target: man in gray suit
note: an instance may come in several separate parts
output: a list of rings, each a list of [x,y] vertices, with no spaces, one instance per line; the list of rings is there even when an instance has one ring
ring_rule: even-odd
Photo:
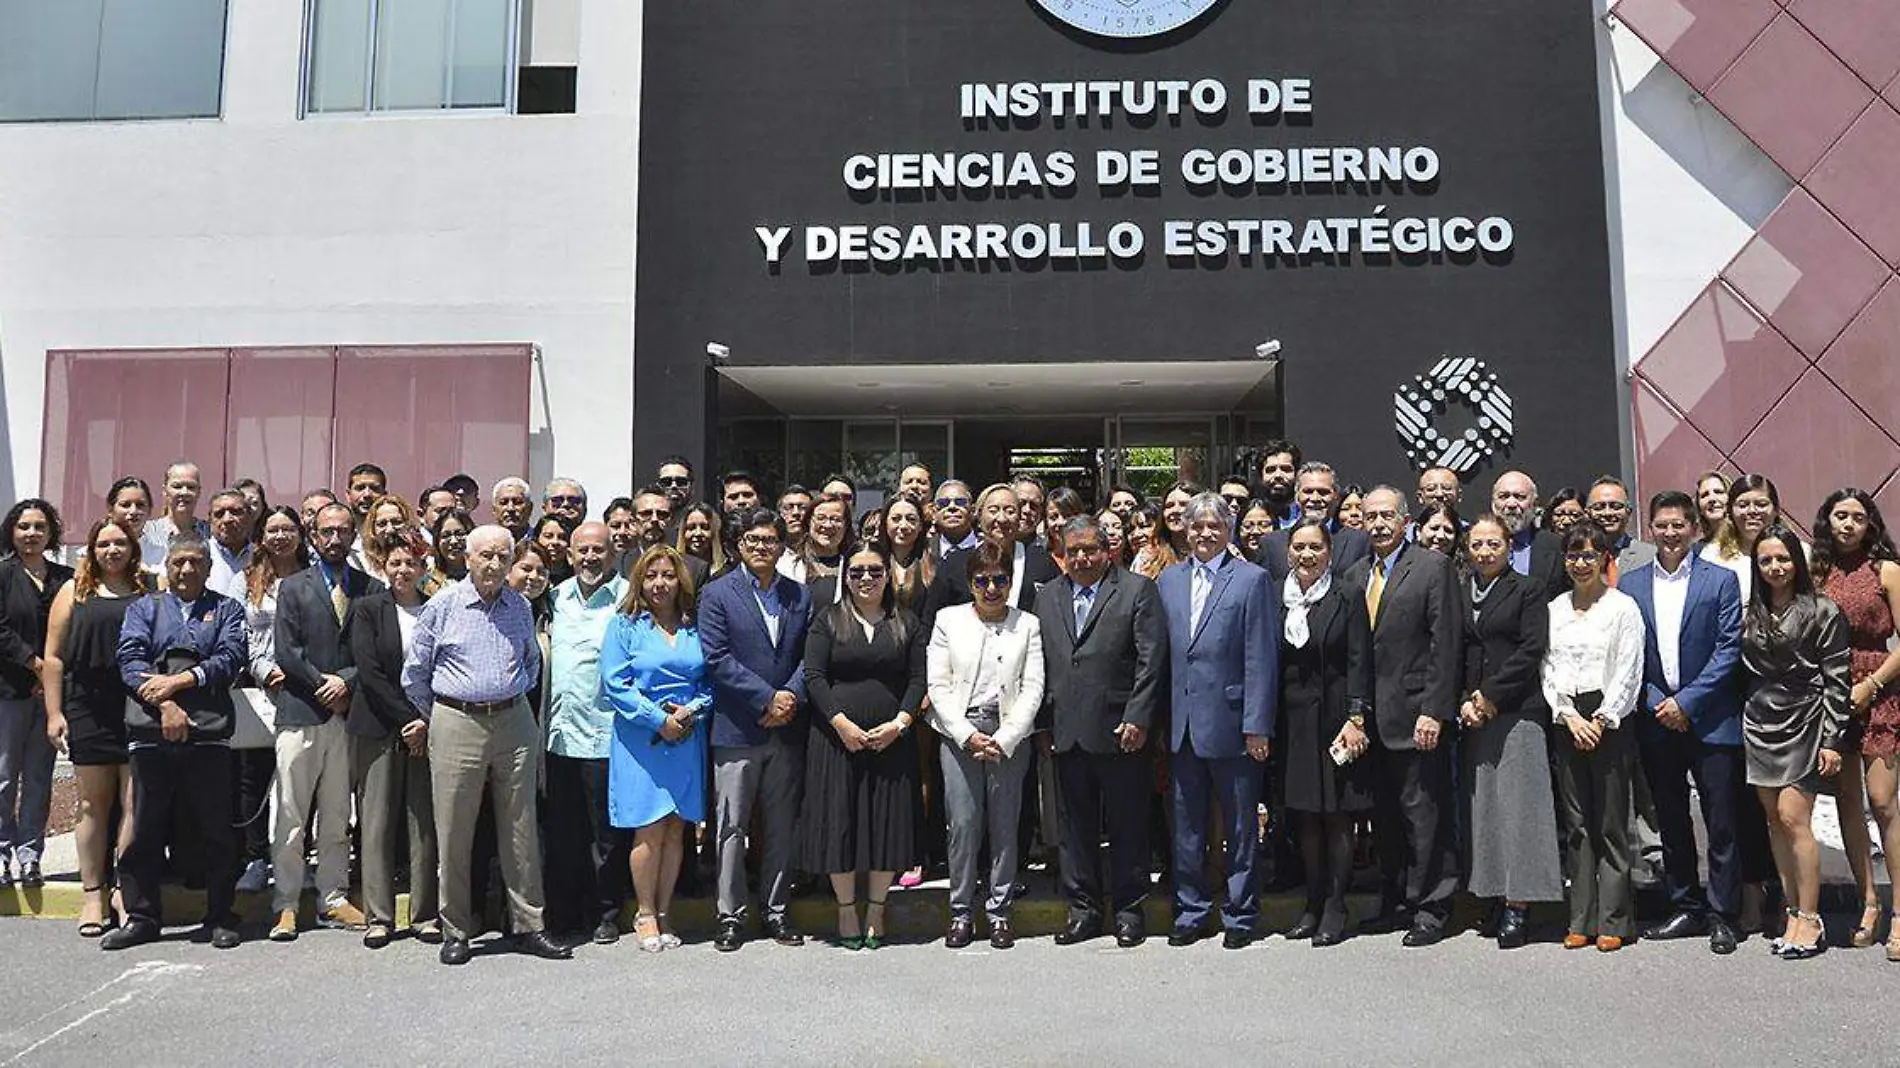
[[[1609,579],[1611,585],[1615,585],[1620,576],[1654,561],[1657,554],[1654,544],[1637,539],[1629,528],[1631,509],[1629,493],[1621,479],[1607,475],[1595,480],[1588,491],[1586,508],[1589,518],[1609,534],[1616,554]]]
[[[1379,926],[1395,930],[1405,912],[1412,914],[1404,945],[1426,946],[1441,940],[1459,878],[1453,826],[1454,806],[1450,752],[1443,725],[1456,716],[1463,627],[1456,615],[1453,572],[1446,558],[1406,540],[1408,505],[1403,492],[1383,484],[1365,495],[1363,512],[1373,554],[1350,569],[1346,581],[1365,596],[1373,625],[1375,720],[1370,758],[1378,762],[1377,841],[1384,882]]]
[[[1108,905],[1115,912],[1117,944],[1126,949],[1146,939],[1142,905],[1147,895],[1148,803],[1154,776],[1145,744],[1163,694],[1167,656],[1167,624],[1158,590],[1149,579],[1114,565],[1097,518],[1084,514],[1068,521],[1061,531],[1068,575],[1043,585],[1034,606],[1041,625],[1047,701],[1053,717],[1054,763],[1065,814],[1060,848],[1063,889],[1069,900],[1069,923],[1054,939],[1063,946],[1092,939],[1103,932],[1103,883],[1099,875],[1103,834],[1109,841]]]

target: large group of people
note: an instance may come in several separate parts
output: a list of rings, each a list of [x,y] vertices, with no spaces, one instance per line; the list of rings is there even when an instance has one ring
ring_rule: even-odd
[[[1142,944],[1157,882],[1172,896],[1167,944],[1254,941],[1268,878],[1304,886],[1305,906],[1285,937],[1330,947],[1355,933],[1345,902],[1362,843],[1376,862],[1380,909],[1360,930],[1399,933],[1409,948],[1440,941],[1460,891],[1488,903],[1484,932],[1505,949],[1527,944],[1532,905],[1568,905],[1564,946],[1614,952],[1636,939],[1704,938],[1722,955],[1756,932],[1785,960],[1824,951],[1814,800],[1833,793],[1863,910],[1847,942],[1875,946],[1883,926],[1873,834],[1899,877],[1900,559],[1873,497],[1851,487],[1829,495],[1803,538],[1781,517],[1774,483],[1755,473],[1656,493],[1637,511],[1617,477],[1543,495],[1525,472],[1505,471],[1474,506],[1455,472],[1427,469],[1414,487],[1343,485],[1332,468],[1276,441],[1257,466],[1210,489],[1184,478],[1154,497],[1118,484],[1096,501],[1027,476],[977,489],[913,464],[865,510],[850,478],[768,489],[742,471],[700,487],[688,460],[671,456],[645,487],[594,512],[580,483],[503,481],[488,496],[465,474],[402,497],[371,462],[288,507],[248,479],[204,498],[196,465],[170,466],[159,500],[138,477],[118,479],[73,545],[51,503],[22,499],[7,512],[0,572],[0,882],[39,885],[55,750],[76,766],[82,935],[119,950],[160,937],[160,880],[183,873],[205,888],[204,938],[237,945],[236,894],[271,892],[271,942],[297,940],[310,859],[318,925],[359,930],[370,949],[410,935],[459,965],[492,921],[524,952],[560,960],[582,942],[616,943],[629,898],[640,951],[680,946],[668,907],[704,858],[723,952],[754,936],[802,944],[789,904],[801,878],[830,883],[839,946],[866,951],[886,943],[888,895],[939,870],[949,881],[946,945],[1009,948],[1026,851],[1051,858],[1069,915],[1056,943]],[[1639,932],[1635,886],[1666,892],[1665,916]],[[397,885],[410,892],[407,930],[398,930]],[[1900,921],[1885,950],[1900,962]]]

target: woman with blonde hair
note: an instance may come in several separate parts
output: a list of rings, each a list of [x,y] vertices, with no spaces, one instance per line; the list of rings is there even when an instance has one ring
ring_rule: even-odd
[[[370,507],[362,523],[355,552],[359,554],[358,567],[379,581],[385,580],[383,547],[395,540],[406,541],[419,535],[420,525],[412,505],[404,497],[391,494],[378,498]]]

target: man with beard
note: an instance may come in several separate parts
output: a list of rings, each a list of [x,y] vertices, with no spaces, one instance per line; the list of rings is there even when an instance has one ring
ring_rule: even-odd
[[[1019,506],[1019,524],[1016,539],[1026,545],[1040,545],[1047,548],[1043,540],[1047,488],[1041,480],[1032,476],[1022,475],[1012,479],[1011,488],[1016,494]]]
[[[786,525],[786,541],[782,566],[798,558],[803,552],[814,499],[810,490],[796,483],[787,487],[779,496],[776,509]]]
[[[621,574],[630,576],[635,562],[648,550],[668,542],[673,516],[670,499],[660,486],[651,485],[641,489],[633,499],[632,506],[637,542],[621,559]],[[702,588],[708,577],[709,567],[706,562],[687,554],[685,558],[687,572],[697,590]]]
[[[899,478],[899,495],[910,499],[921,508],[929,503],[932,484],[931,471],[924,465],[917,462],[903,468]]]
[[[1510,535],[1510,565],[1515,572],[1540,581],[1543,599],[1547,602],[1568,590],[1569,582],[1564,566],[1561,538],[1555,533],[1537,528],[1535,513],[1538,499],[1538,487],[1527,474],[1516,470],[1503,472],[1494,482],[1491,497],[1491,510],[1503,523]]]
[[[1303,513],[1295,500],[1295,486],[1297,474],[1304,458],[1299,447],[1291,441],[1277,440],[1268,443],[1263,450],[1260,475],[1262,498],[1273,515],[1276,530],[1287,530],[1297,523]]]

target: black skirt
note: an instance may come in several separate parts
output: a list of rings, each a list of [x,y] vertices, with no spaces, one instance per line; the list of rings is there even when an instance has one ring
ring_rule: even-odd
[[[95,595],[74,605],[62,658],[64,664],[62,710],[68,722],[68,755],[75,766],[106,766],[128,764],[125,718],[126,689],[118,668],[117,647],[124,614],[132,599]]]

